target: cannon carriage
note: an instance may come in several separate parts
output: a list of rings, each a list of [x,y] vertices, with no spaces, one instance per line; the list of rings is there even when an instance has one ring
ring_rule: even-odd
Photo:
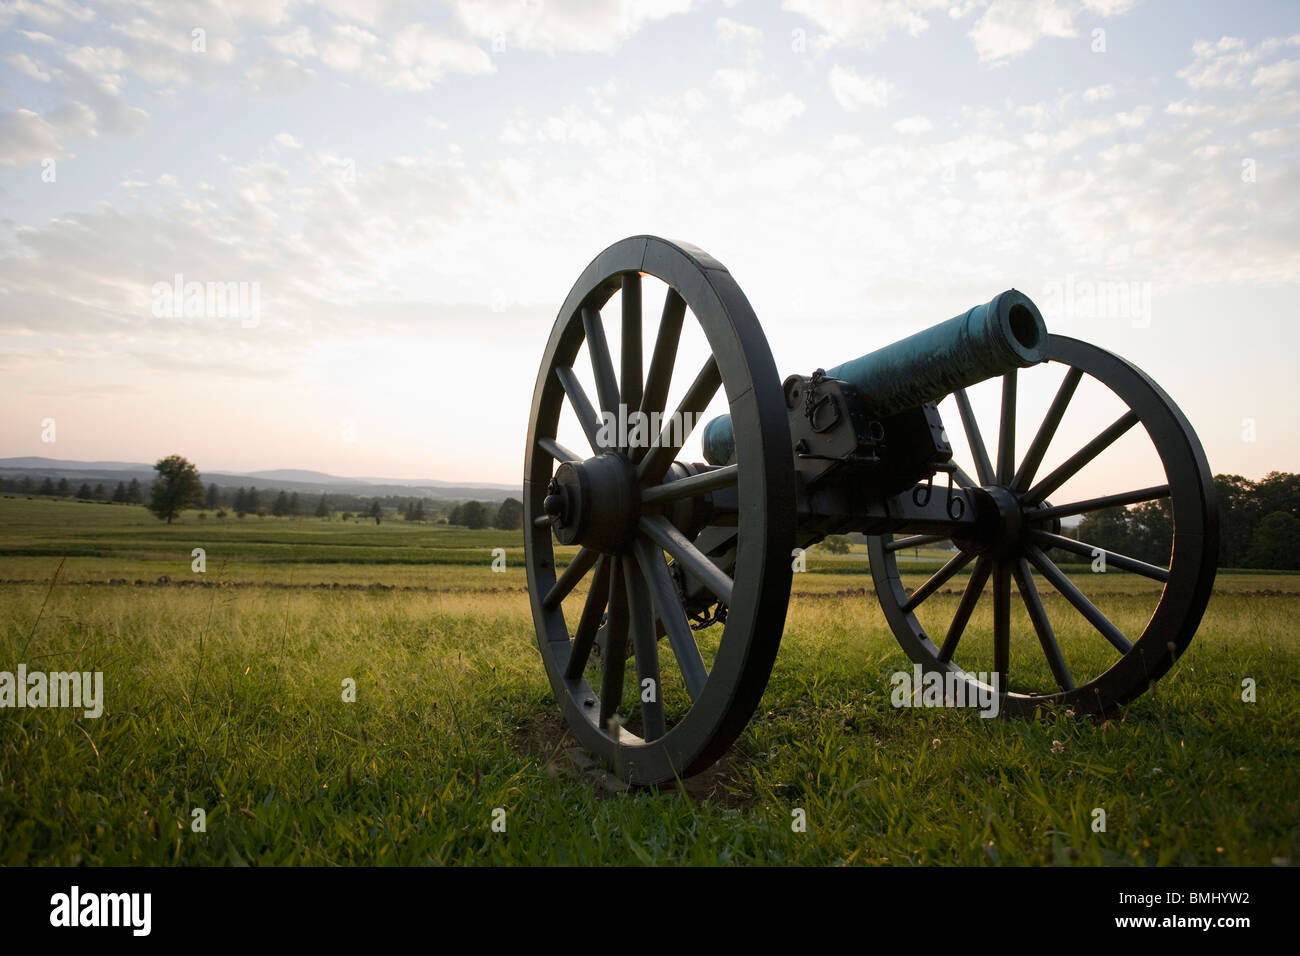
[[[651,785],[699,773],[724,754],[752,717],[767,683],[782,635],[792,579],[792,556],[834,533],[868,535],[870,570],[885,619],[911,661],[952,681],[981,681],[963,662],[991,652],[992,683],[1003,713],[1028,714],[1045,707],[1100,714],[1134,699],[1170,668],[1195,634],[1213,584],[1218,548],[1217,512],[1209,466],[1193,430],[1172,400],[1138,368],[1101,348],[1048,332],[1034,302],[1014,289],[949,320],[863,357],[782,381],[751,305],[725,267],[699,248],[641,235],[611,245],[584,270],[561,308],[541,361],[528,426],[524,474],[525,552],[529,593],[541,656],[567,723],[581,744],[631,784]],[[1097,548],[1063,533],[1062,519],[1149,501],[1168,502],[1173,527],[1168,559],[1160,564]],[[1076,552],[1160,585],[1144,626],[1119,627],[1080,590],[1052,556]],[[1071,501],[1055,495],[1086,466],[1122,438],[1144,435],[1164,480]],[[1101,383],[1124,411],[1050,470],[1042,466],[1082,382]],[[1083,673],[1070,665],[1039,589],[1040,579],[1107,644],[1107,658]],[[899,560],[906,548],[951,541],[947,562],[916,588],[906,587]],[[997,445],[990,456],[967,391],[980,382],[1001,379]],[[1049,403],[1035,415],[1018,397],[1021,371],[1048,366],[1065,370]],[[1014,581],[1040,656],[1032,667],[1012,658]],[[643,284],[648,277],[667,287],[648,361],[644,349]],[[919,615],[925,602],[963,571],[967,572],[955,613],[941,621]],[[955,403],[974,475],[956,462],[939,402]],[[695,323],[709,354],[699,367],[677,369],[683,332]],[[682,443],[711,404],[726,406],[699,431],[703,462],[678,460]],[[971,617],[989,591],[992,634],[968,634]],[[586,447],[574,451],[559,440],[562,413],[576,420]],[[1017,425],[1038,422],[1024,451],[1017,448]],[[557,566],[556,545],[578,548],[566,565]],[[675,380],[681,396],[672,411],[664,408]],[[617,367],[605,323],[619,335]],[[618,317],[601,313],[617,293]]]

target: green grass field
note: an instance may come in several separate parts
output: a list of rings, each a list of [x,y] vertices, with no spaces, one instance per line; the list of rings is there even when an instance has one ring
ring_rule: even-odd
[[[97,720],[70,709],[0,709],[0,864],[726,864],[1291,864],[1300,832],[1300,654],[1297,650],[1300,575],[1222,574],[1197,639],[1160,685],[1110,720],[982,720],[973,710],[891,708],[889,674],[911,667],[883,621],[863,556],[809,556],[808,573],[796,575],[781,653],[760,709],[726,760],[680,789],[615,793],[575,760],[535,646],[518,533],[304,519],[185,519],[169,528],[138,507],[2,498],[0,513],[0,669],[103,671],[106,710]],[[1118,622],[1140,624],[1153,599],[1147,580],[1115,572],[1086,582],[1099,605]],[[1106,645],[1077,618],[1057,632],[1071,661],[1100,660]],[[961,576],[931,600],[931,614],[952,616]],[[971,623],[971,638],[992,630],[986,601]],[[1014,644],[1012,663],[1034,656],[1031,636]],[[195,546],[206,551],[206,573],[190,570]],[[505,548],[507,570],[491,571],[493,548]],[[1241,701],[1245,677],[1258,685],[1255,703]],[[914,562],[917,582],[943,557]],[[790,827],[795,808],[806,812],[806,833]],[[1106,832],[1092,831],[1095,808],[1106,811]],[[207,815],[204,833],[191,828],[196,808]],[[354,704],[342,700],[348,678],[357,684]],[[491,827],[497,809],[504,811],[505,833]]]

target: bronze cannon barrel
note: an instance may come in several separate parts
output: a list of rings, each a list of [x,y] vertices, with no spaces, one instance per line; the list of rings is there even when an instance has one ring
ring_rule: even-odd
[[[964,313],[880,349],[827,370],[825,375],[852,384],[869,415],[882,417],[940,399],[954,391],[1041,362],[1048,333],[1039,310],[1029,297],[1013,288]],[[724,415],[709,421],[701,435],[705,460],[714,465],[729,463],[734,453],[734,439],[730,416]]]

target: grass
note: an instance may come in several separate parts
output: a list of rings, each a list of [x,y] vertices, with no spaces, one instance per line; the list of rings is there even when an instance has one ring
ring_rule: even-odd
[[[971,712],[890,707],[890,673],[910,667],[884,623],[863,564],[809,555],[809,573],[796,575],[781,653],[759,711],[722,765],[681,788],[613,794],[576,767],[535,646],[517,535],[421,527],[245,519],[241,526],[217,528],[192,518],[168,528],[135,508],[0,498],[0,669],[102,670],[106,712],[97,720],[68,709],[0,709],[0,864],[411,864],[594,863],[807,864],[1269,864],[1293,860],[1300,826],[1296,805],[1300,679],[1293,623],[1300,608],[1300,576],[1224,575],[1192,648],[1159,686],[1112,719],[986,720]],[[1151,606],[1141,578],[1109,573],[1086,582],[1105,611],[1135,619]],[[1074,624],[1059,628],[1070,661],[1100,660],[1099,638]],[[960,577],[931,600],[937,617],[955,608]],[[207,574],[190,571],[190,549],[207,549]],[[992,627],[985,607],[970,624],[976,641]],[[96,551],[66,560],[52,586],[62,546]],[[490,571],[492,547],[507,548],[506,572]],[[1256,703],[1240,700],[1246,676],[1258,682]],[[807,832],[790,829],[795,808],[806,811]],[[206,811],[206,832],[192,830],[195,808]],[[1016,644],[1012,662],[1031,659],[1032,646]],[[1106,811],[1106,832],[1092,831],[1096,808]],[[490,828],[497,808],[505,810],[506,832]],[[348,678],[356,682],[356,702],[342,700]]]

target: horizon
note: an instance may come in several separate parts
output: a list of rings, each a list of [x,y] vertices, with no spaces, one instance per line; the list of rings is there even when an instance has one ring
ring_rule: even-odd
[[[1080,337],[1133,361],[1172,396],[1199,435],[1216,475],[1300,471],[1300,434],[1289,413],[1300,267],[1300,16],[1284,2],[1240,8],[1132,0],[863,4],[603,0],[576,15],[559,4],[449,2],[414,20],[403,4],[157,6],[124,2],[111,7],[21,7],[0,12],[0,204],[0,367],[11,399],[0,442],[14,456],[156,460],[159,446],[226,473],[289,469],[466,484],[517,484],[534,381],[555,314],[582,269],[608,244],[635,233],[675,237],[701,246],[729,267],[757,313],[781,376],[836,365],[960,313],[1014,286],[1042,308],[1049,331]],[[1051,376],[1023,375],[1020,449],[1050,400]],[[1091,414],[1067,416],[1047,467],[1095,435],[1105,395]],[[1141,482],[1152,468],[1140,449],[1120,443],[1097,467]],[[996,419],[996,388],[974,388],[971,398],[985,423]],[[647,290],[645,336],[652,345],[659,300]],[[1103,489],[1104,475],[1081,473],[1070,493]],[[965,443],[950,403],[943,417],[960,455]],[[700,461],[698,428],[681,457]]]

